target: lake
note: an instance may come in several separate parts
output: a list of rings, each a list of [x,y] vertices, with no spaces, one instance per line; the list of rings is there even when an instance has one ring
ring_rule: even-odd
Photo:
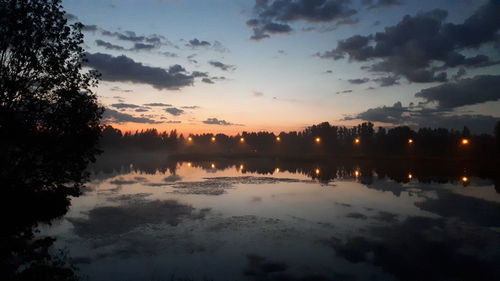
[[[324,163],[254,159],[226,159],[173,161],[164,156],[152,153],[132,156],[119,155],[102,157],[91,169],[91,180],[80,197],[73,198],[71,207],[64,217],[40,227],[39,235],[56,237],[55,249],[62,250],[84,280],[500,280],[500,186],[498,167],[482,167],[469,163],[420,163],[349,160]]]

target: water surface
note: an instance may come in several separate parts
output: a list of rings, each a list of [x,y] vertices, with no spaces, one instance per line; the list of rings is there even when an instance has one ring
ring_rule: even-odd
[[[306,163],[261,160],[170,161],[166,157],[146,155],[138,158],[103,157],[92,169],[92,179],[82,196],[73,199],[71,208],[65,217],[42,229],[41,235],[56,236],[56,248],[63,249],[84,280],[357,280],[499,280],[500,242],[500,196],[495,171],[458,163],[433,167],[429,164],[387,163]]]

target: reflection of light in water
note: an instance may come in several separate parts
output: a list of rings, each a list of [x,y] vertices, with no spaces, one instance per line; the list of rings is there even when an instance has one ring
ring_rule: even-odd
[[[216,138],[215,137],[211,137],[211,141],[214,142],[216,141]]]
[[[278,135],[278,137],[276,137],[276,141],[278,142],[282,140],[281,139]]]
[[[469,181],[469,178],[465,176],[464,175],[461,179],[461,181],[465,183]]]
[[[242,136],[240,139],[240,143],[241,141],[243,143],[245,140]]]
[[[408,144],[412,144],[413,143],[413,139],[408,139]]]
[[[358,177],[362,174],[360,172],[356,170],[354,173],[355,177]]]
[[[408,179],[410,179],[410,181],[413,177],[414,176],[410,173],[408,173]]]
[[[214,163],[212,163],[211,166],[212,170],[213,169],[216,167]]]
[[[276,172],[280,172],[280,168],[276,168],[275,171]]]
[[[188,141],[191,142],[192,142],[193,138],[192,140],[192,137],[188,137]]]
[[[355,144],[359,144],[360,143],[360,139],[358,138],[357,137],[354,141]]]
[[[320,143],[321,142],[321,138],[317,137],[315,140],[316,143]]]
[[[465,145],[469,144],[469,140],[467,139],[462,139],[461,143],[463,144],[461,145]]]
[[[315,172],[317,175],[320,174],[320,169],[315,169]]]
[[[192,163],[190,162],[188,162],[187,165],[188,167],[192,167]]]

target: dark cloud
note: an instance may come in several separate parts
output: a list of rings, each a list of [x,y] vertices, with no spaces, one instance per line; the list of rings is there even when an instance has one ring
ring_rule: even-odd
[[[76,15],[69,13],[65,13],[64,17],[69,21],[74,21],[78,20],[78,17]]]
[[[125,48],[121,46],[117,45],[115,45],[111,43],[98,39],[99,40],[95,40],[95,42],[97,45],[98,46],[104,47],[105,49],[112,50],[125,50]]]
[[[186,109],[198,109],[201,107],[197,106],[181,106],[181,108]]]
[[[236,69],[234,68],[236,67],[232,65],[228,65],[218,61],[212,61],[214,60],[207,62],[212,66],[218,68],[225,71],[232,70]]]
[[[157,48],[157,45],[151,44],[139,43],[135,43],[133,47],[133,48],[130,49],[136,51],[147,50],[151,50]]]
[[[118,103],[116,104],[112,104],[111,106],[119,109],[126,108],[139,108],[140,106],[134,104]]]
[[[403,3],[402,1],[398,0],[363,0],[362,3],[365,6],[369,9],[381,8],[395,6],[402,5]]]
[[[175,116],[178,116],[184,113],[184,110],[173,107],[172,108],[168,108],[164,109],[165,111],[166,112],[171,114]]]
[[[99,28],[98,29],[97,25],[82,25],[84,26],[80,29],[84,32],[96,32]]]
[[[359,78],[355,79],[348,79],[348,82],[352,84],[363,84],[368,82],[371,80],[368,78]]]
[[[340,91],[336,92],[336,94],[349,93],[353,92],[351,91],[353,90],[342,90],[344,91]]]
[[[448,83],[422,90],[414,95],[417,97],[423,98],[430,102],[436,102],[440,108],[454,108],[467,105],[471,105],[491,101],[495,101],[500,100],[500,75],[495,76],[491,75],[482,75],[471,78],[463,79],[453,83]]]
[[[400,77],[396,76],[384,76],[386,77],[381,77],[373,79],[373,81],[378,83],[381,87],[384,87],[396,85],[400,84],[399,81]]]
[[[212,44],[207,41],[199,41],[201,40],[194,38],[196,39],[189,40],[189,43],[185,45],[189,47],[208,47],[212,45]]]
[[[193,77],[208,77],[208,73],[206,72],[193,71],[192,74]]]
[[[135,112],[147,112],[150,110],[147,108],[139,108],[135,109]]]
[[[467,56],[461,53],[465,50],[480,52],[479,48],[486,44],[495,42],[498,38],[498,32],[500,28],[500,1],[491,0],[482,6],[462,23],[458,24],[445,22],[448,15],[447,11],[437,9],[413,16],[407,15],[397,24],[386,28],[381,32],[366,36],[358,35],[339,41],[336,49],[322,53],[317,53],[319,57],[337,59],[348,57],[350,61],[376,61],[367,68],[375,72],[391,73],[392,75],[405,77],[409,82],[445,82],[447,78],[446,70],[453,67],[485,67],[499,62],[483,54],[474,54]]]
[[[386,106],[371,108],[358,114],[344,118],[344,120],[351,120],[360,119],[365,121],[389,123],[395,125],[405,125],[417,127],[446,128],[460,130],[465,126],[469,127],[472,131],[479,133],[491,133],[496,122],[500,121],[500,118],[487,115],[459,115],[450,111],[436,109],[432,109],[415,106],[404,107],[401,102],[397,102],[392,106]]]
[[[318,1],[304,0],[256,0],[254,8],[255,18],[248,20],[247,25],[253,29],[253,34],[250,39],[257,40],[270,37],[269,34],[284,33],[288,33],[292,31],[292,27],[288,24],[297,21],[303,21],[315,23],[326,22],[330,22],[339,23],[348,19],[357,12],[348,6],[351,4],[347,1],[337,0],[322,0]]]
[[[209,84],[214,84],[214,83],[211,79],[207,78],[203,78],[202,81],[203,82]]]
[[[144,106],[155,107],[168,107],[172,106],[171,104],[157,103],[147,103],[149,104],[144,104]]]
[[[204,124],[215,125],[221,125],[226,126],[237,125],[232,123],[231,123],[224,120],[220,120],[216,118],[208,118],[207,120],[203,121]]]
[[[151,119],[143,117],[136,117],[129,114],[122,113],[112,109],[106,108],[103,115],[102,122],[105,123],[120,123],[131,122],[147,124],[156,124],[163,123],[158,121]]]
[[[158,89],[178,89],[183,87],[190,86],[193,84],[194,77],[185,73],[171,72],[162,68],[146,66],[141,63],[135,61],[128,57],[123,55],[116,57],[107,54],[97,53],[91,54],[87,53],[86,57],[88,61],[85,66],[91,67],[99,71],[102,75],[102,79],[108,81],[116,81],[138,83],[148,84]]]

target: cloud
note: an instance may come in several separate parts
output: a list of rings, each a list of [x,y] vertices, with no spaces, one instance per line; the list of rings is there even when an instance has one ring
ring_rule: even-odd
[[[354,120],[358,119],[373,122],[381,122],[396,125],[405,125],[417,127],[446,128],[460,130],[465,126],[469,127],[472,131],[479,133],[491,133],[496,122],[500,121],[500,118],[487,115],[460,115],[450,111],[411,106],[407,107],[403,106],[401,102],[397,102],[391,106],[383,106],[369,109],[353,116],[344,117],[344,120]]]
[[[81,29],[84,32],[96,32],[99,28],[98,29],[97,25],[83,25]]]
[[[198,47],[210,47],[212,44],[207,41],[200,41],[199,39],[195,38],[196,39],[189,40],[189,42],[186,46],[195,48]]]
[[[293,30],[289,23],[300,21],[304,21],[312,23],[330,22],[339,23],[348,19],[357,12],[348,6],[351,4],[347,1],[337,0],[323,0],[319,1],[303,0],[255,0],[254,13],[255,17],[247,21],[247,25],[253,29],[253,34],[250,39],[258,40],[270,37],[270,34],[288,33]]]
[[[159,53],[167,57],[172,58],[177,57],[179,56],[175,53],[170,52],[167,51]]]
[[[373,79],[373,81],[378,83],[381,87],[386,87],[400,84],[399,81],[400,77],[396,76],[384,76],[386,77],[381,77]]]
[[[123,55],[116,57],[107,54],[97,53],[92,54],[88,53],[86,55],[87,61],[86,66],[96,69],[102,74],[102,79],[108,81],[126,82],[147,84],[152,86],[157,89],[169,89],[173,90],[192,85],[193,83],[194,77],[186,73],[174,72],[157,67],[146,66],[141,63],[135,61],[128,57]]]
[[[439,108],[454,108],[467,105],[471,105],[491,101],[495,101],[500,100],[500,75],[480,75],[472,78],[463,79],[456,82],[443,84],[441,85],[425,89],[415,94],[415,97],[425,98],[427,102],[436,102]]]
[[[199,106],[181,106],[181,108],[186,109],[198,109],[201,107]]]
[[[401,5],[404,3],[402,1],[398,0],[363,0],[362,3],[365,6],[369,9],[382,8],[396,6]]]
[[[146,50],[148,51],[157,48],[157,45],[151,44],[139,43],[135,43],[133,47],[130,49],[136,51]]]
[[[337,94],[347,93],[351,93],[354,91],[350,90],[342,90],[344,91],[339,91],[335,93]]]
[[[232,65],[228,65],[218,61],[212,61],[214,60],[207,62],[212,66],[218,68],[224,71],[233,70],[236,68],[236,67]]]
[[[120,123],[131,122],[147,124],[156,124],[163,123],[158,121],[151,119],[143,117],[136,117],[129,114],[122,113],[112,109],[106,108],[103,114],[102,122],[105,123]]]
[[[136,108],[140,107],[140,106],[133,104],[118,103],[116,104],[112,104],[111,106],[119,109],[126,108]]]
[[[371,80],[368,78],[359,78],[355,79],[348,79],[348,82],[352,84],[363,84],[368,82]]]
[[[204,124],[215,125],[229,126],[234,125],[238,125],[228,122],[224,120],[220,120],[216,118],[208,118],[208,119],[203,121]]]
[[[203,78],[202,81],[203,82],[209,84],[214,84],[214,83],[211,79],[207,78]]]
[[[69,13],[65,13],[64,16],[68,21],[74,21],[78,20],[78,17],[76,15]]]
[[[150,110],[147,108],[139,108],[135,109],[135,112],[147,112]]]
[[[112,50],[125,50],[125,48],[121,46],[117,45],[115,45],[111,43],[98,39],[99,40],[95,40],[95,42],[97,45],[98,46],[104,47],[105,49]]]
[[[149,104],[144,104],[144,106],[155,107],[168,107],[172,106],[171,104],[157,103],[147,103]]]
[[[336,60],[346,57],[351,61],[366,62],[375,62],[366,69],[375,72],[384,72],[392,75],[405,77],[408,81],[420,83],[427,82],[447,82],[447,70],[454,67],[483,67],[499,63],[499,61],[482,54],[472,53],[481,51],[479,48],[486,44],[497,42],[500,28],[500,1],[491,0],[482,6],[463,22],[458,24],[445,22],[448,14],[445,10],[437,9],[412,16],[406,15],[397,25],[386,27],[384,31],[369,35],[356,35],[339,41],[336,48],[316,55],[322,58],[330,58]],[[468,50],[469,56],[462,54],[464,50]]]
[[[171,114],[175,116],[178,116],[184,113],[184,110],[173,107],[172,108],[168,108],[164,109],[165,111],[166,112]]]
[[[253,93],[253,96],[256,97],[262,97],[265,95],[261,92],[256,91],[256,92]]]

